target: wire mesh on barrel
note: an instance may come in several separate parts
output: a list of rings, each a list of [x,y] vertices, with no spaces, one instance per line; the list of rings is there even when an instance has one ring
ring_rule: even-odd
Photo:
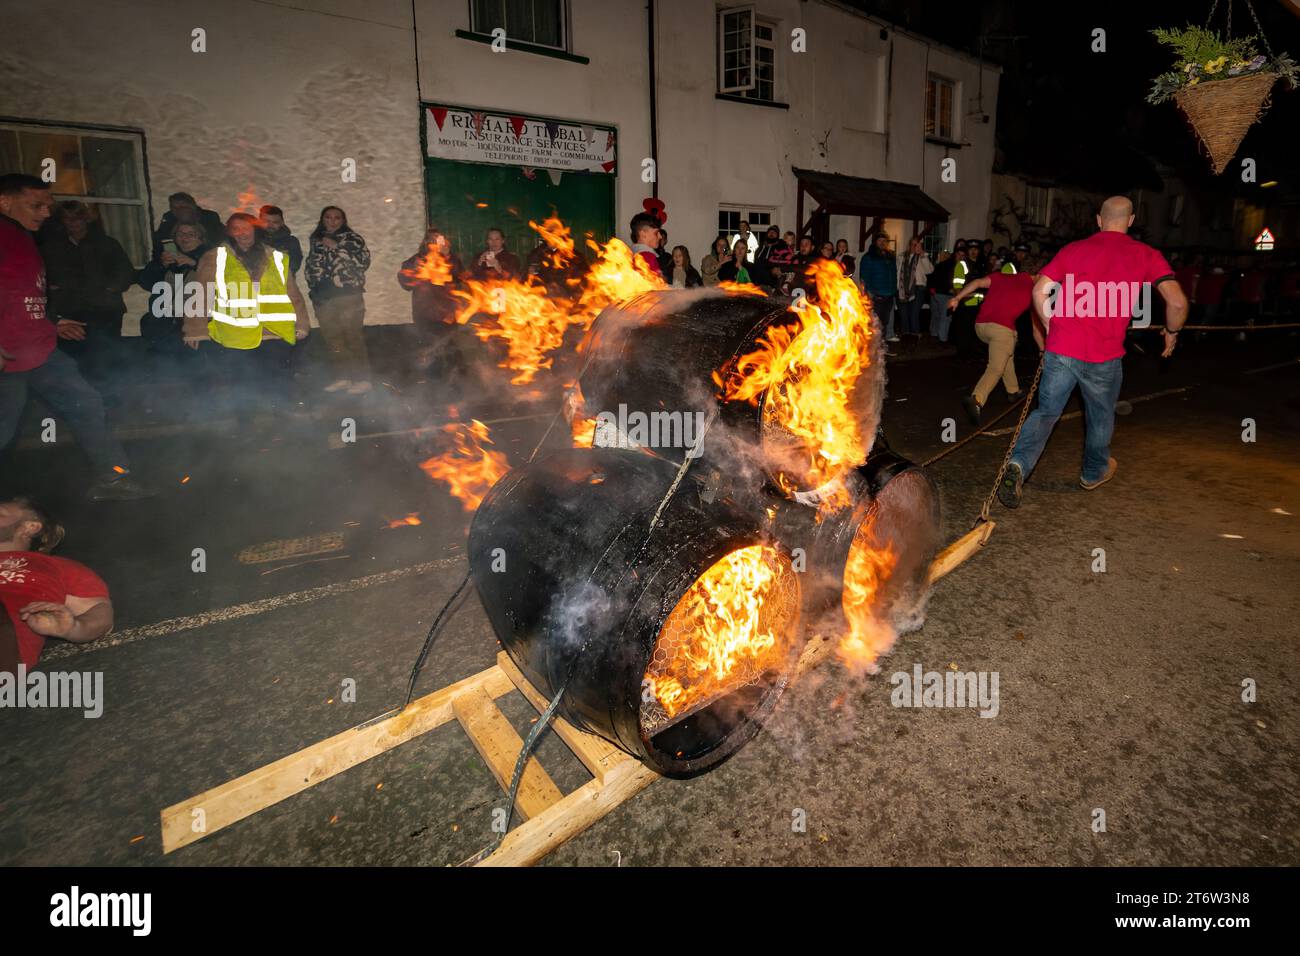
[[[640,712],[642,734],[648,738],[734,692],[787,665],[800,607],[800,586],[789,558],[771,546],[755,545],[730,552],[704,572],[683,595],[661,627],[647,671]]]

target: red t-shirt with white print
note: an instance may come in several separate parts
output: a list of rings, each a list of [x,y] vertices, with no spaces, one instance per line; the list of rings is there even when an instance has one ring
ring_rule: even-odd
[[[86,566],[75,561],[38,552],[24,551],[0,552],[0,600],[11,619],[17,635],[19,658],[28,668],[35,667],[46,641],[45,636],[35,633],[19,617],[19,610],[34,602],[66,603],[68,596],[85,598],[108,597],[110,592],[104,581]]]
[[[46,318],[46,285],[44,263],[31,234],[15,221],[0,215],[0,349],[12,357],[5,360],[3,373],[14,373],[31,370],[42,365],[57,345],[57,332],[55,324]]]

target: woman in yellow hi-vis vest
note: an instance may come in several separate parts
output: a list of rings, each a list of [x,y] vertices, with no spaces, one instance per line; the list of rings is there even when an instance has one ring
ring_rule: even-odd
[[[309,336],[310,322],[305,302],[292,273],[287,255],[267,244],[255,217],[237,212],[226,220],[226,240],[203,255],[192,277],[205,292],[206,314],[186,314],[184,325],[184,341],[193,349],[208,341],[212,343],[207,350],[221,377],[245,383],[257,377],[291,379],[289,364],[293,346]],[[272,386],[273,393],[288,390]]]

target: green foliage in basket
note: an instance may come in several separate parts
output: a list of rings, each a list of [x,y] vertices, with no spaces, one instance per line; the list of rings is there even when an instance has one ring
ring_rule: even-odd
[[[1156,76],[1146,102],[1157,104],[1170,100],[1177,91],[1200,84],[1264,72],[1275,73],[1294,89],[1300,79],[1300,68],[1284,53],[1271,60],[1259,53],[1254,36],[1224,39],[1216,32],[1203,27],[1189,25],[1183,29],[1158,29],[1151,32],[1159,42],[1172,48],[1176,56],[1176,69]]]

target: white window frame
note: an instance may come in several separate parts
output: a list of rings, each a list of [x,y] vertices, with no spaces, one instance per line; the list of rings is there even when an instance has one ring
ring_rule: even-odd
[[[748,5],[720,8],[717,12],[717,85],[719,93],[737,95],[742,95],[757,88],[757,63],[755,49],[757,44],[756,29],[758,18],[754,3]],[[726,39],[728,33],[727,18],[748,13],[748,82],[737,85],[726,85],[727,70],[725,65]],[[735,32],[743,35],[743,30],[730,31]]]
[[[532,46],[569,52],[569,27],[570,21],[569,0],[555,0],[559,7],[560,17],[560,45],[537,42],[535,28],[533,32],[534,39],[525,39],[521,37],[515,37],[510,34],[510,28],[508,22],[505,26],[507,39],[515,42],[528,44]],[[472,33],[488,34],[489,30],[476,20],[476,0],[469,0],[470,14],[470,27]],[[499,0],[504,5],[505,0]],[[538,0],[531,0],[534,4]],[[503,6],[503,20],[505,11]]]
[[[924,108],[928,114],[930,103],[930,88],[934,87],[934,130],[926,132],[926,136],[946,142],[957,142],[960,134],[958,123],[959,84],[957,80],[935,73],[927,73]],[[950,90],[948,124],[948,133],[942,133],[940,107],[941,101],[940,86],[947,86]]]
[[[738,213],[737,228],[740,221],[749,221],[751,228],[751,232],[757,236],[761,236],[773,224],[773,219],[777,211],[776,207],[759,205],[720,203],[717,208],[718,213]],[[765,224],[756,224],[754,220],[755,215],[767,215],[769,221]],[[728,236],[734,234],[736,230],[728,230]]]
[[[99,139],[114,139],[132,142],[136,176],[141,195],[136,199],[117,197],[98,197],[76,194],[51,193],[52,198],[56,203],[66,200],[75,200],[94,205],[114,205],[137,206],[143,212],[145,228],[143,233],[147,240],[152,238],[154,228],[150,208],[150,189],[144,166],[144,133],[85,126],[63,126],[36,122],[4,121],[0,123],[0,130],[10,130],[16,133],[35,132],[71,135],[77,137],[79,157],[83,171],[85,166],[82,140],[88,136]],[[132,255],[133,266],[144,267],[152,253],[152,249],[146,249],[144,262],[136,262]],[[17,141],[21,151],[21,136]],[[20,161],[25,162],[26,157],[20,157]]]
[[[1025,223],[1030,225],[1045,226],[1050,222],[1051,188],[1046,186],[1040,186],[1027,182],[1025,192]],[[1036,190],[1042,193],[1042,199],[1041,206],[1031,203],[1031,190]]]
[[[778,87],[778,46],[776,39],[779,27],[778,21],[756,16],[754,23],[754,37],[752,49],[752,68],[754,84],[753,89],[740,95],[762,102],[776,102]],[[760,96],[759,59],[758,52],[760,48],[770,50],[772,71],[770,97]],[[757,32],[760,27],[769,28],[772,34],[772,40],[764,39],[757,36]]]

